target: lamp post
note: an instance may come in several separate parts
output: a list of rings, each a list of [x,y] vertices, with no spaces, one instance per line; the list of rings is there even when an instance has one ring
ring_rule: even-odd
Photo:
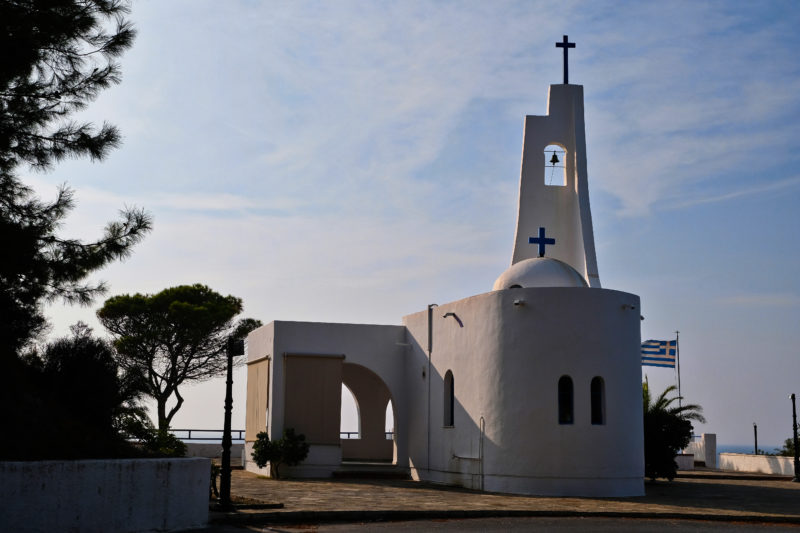
[[[796,410],[796,397],[794,393],[789,396],[792,402],[793,422],[793,433],[794,455],[794,475],[793,482],[800,482],[800,460],[798,456],[800,450],[798,450],[798,430]]]
[[[757,425],[754,421],[753,425],[754,435],[754,454],[758,456],[758,448],[757,441],[758,443],[757,436]]]
[[[229,338],[226,346],[227,362],[227,374],[226,387],[224,423],[222,445],[223,449],[222,454],[222,460],[220,478],[220,506],[224,508],[230,508],[231,504],[230,497],[231,471],[230,461],[232,441],[231,432],[231,420],[233,399],[232,398],[232,386],[233,382],[232,373],[234,355],[244,355],[244,340]]]
[[[431,415],[430,411],[431,407],[431,382],[432,360],[433,334],[433,308],[439,305],[434,303],[427,306],[428,314],[428,356],[427,385],[427,435],[426,470],[430,471],[430,451]]]

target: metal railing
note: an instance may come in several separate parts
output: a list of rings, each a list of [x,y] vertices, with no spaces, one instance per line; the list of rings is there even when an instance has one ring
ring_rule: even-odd
[[[224,430],[220,429],[170,429],[170,432],[178,438],[185,441],[200,440],[222,441]],[[233,441],[244,441],[244,436],[245,430],[231,430],[231,436]],[[208,436],[208,434],[215,434],[212,436]]]
[[[346,440],[349,439],[360,439],[360,432],[351,432],[341,431],[340,434],[340,439]],[[390,431],[386,431],[385,436],[386,440],[394,440],[394,432]]]
[[[202,440],[222,440],[223,430],[219,429],[179,429],[170,429],[170,432],[178,438],[185,441]],[[354,431],[342,431],[340,434],[340,439],[360,439],[360,432]],[[245,430],[232,430],[231,432],[233,441],[243,441]],[[394,440],[394,432],[388,430],[385,434],[386,440]]]

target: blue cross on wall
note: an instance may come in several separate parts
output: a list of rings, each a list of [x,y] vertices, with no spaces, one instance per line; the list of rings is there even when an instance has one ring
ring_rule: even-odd
[[[554,245],[556,242],[554,238],[545,238],[545,228],[540,226],[538,237],[529,237],[529,244],[538,244],[538,249],[539,257],[544,257],[545,253],[545,245]]]

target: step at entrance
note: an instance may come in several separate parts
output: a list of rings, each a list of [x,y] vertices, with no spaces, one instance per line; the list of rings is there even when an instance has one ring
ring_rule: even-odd
[[[339,469],[332,473],[333,478],[348,479],[411,479],[407,468],[401,467],[388,463],[366,462],[343,461]]]

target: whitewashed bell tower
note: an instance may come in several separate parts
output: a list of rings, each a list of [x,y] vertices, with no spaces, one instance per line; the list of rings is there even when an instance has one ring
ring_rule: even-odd
[[[589,200],[583,98],[583,86],[568,84],[568,49],[576,46],[565,37],[555,45],[564,49],[564,84],[550,86],[548,97],[548,114],[544,116],[526,116],[525,121],[516,235],[511,265],[527,259],[545,256],[559,260],[575,269],[585,280],[589,287],[600,288]],[[564,184],[548,184],[546,178],[547,155],[544,148],[554,145],[563,149]]]

